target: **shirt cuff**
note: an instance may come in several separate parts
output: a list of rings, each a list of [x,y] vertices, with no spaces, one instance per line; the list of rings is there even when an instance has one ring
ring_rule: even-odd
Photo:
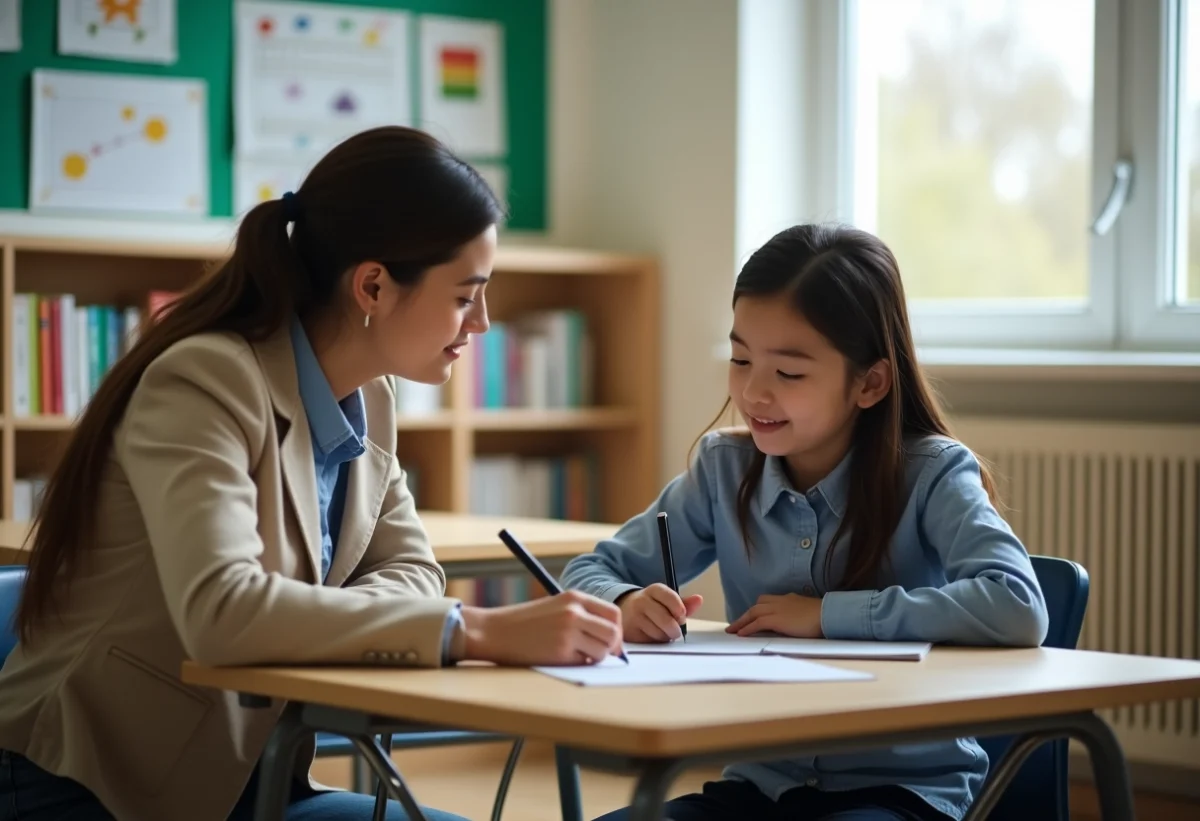
[[[625,593],[642,589],[640,586],[631,584],[621,583],[616,583],[593,594],[597,598],[610,603],[615,603],[616,599]]]
[[[873,601],[877,591],[865,590],[856,591],[838,591],[826,593],[822,598],[821,613],[821,626],[824,637],[829,639],[850,640],[874,640],[871,614]]]
[[[447,614],[442,643],[442,666],[450,666],[463,659],[465,647],[465,626],[461,611],[461,603],[457,603]]]

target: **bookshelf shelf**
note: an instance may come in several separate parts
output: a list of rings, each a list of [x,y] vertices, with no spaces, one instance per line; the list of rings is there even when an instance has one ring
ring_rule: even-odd
[[[558,362],[558,389],[570,392],[568,407],[484,407],[474,358],[489,340],[475,340],[437,401],[399,411],[396,453],[415,483],[418,506],[425,510],[582,518],[617,523],[642,510],[659,491],[659,284],[655,261],[642,256],[541,246],[511,247],[501,245],[487,298],[494,327],[508,327],[513,346],[523,344],[530,318],[570,314],[574,334],[582,327],[586,335],[587,367],[568,364],[570,388],[563,388],[562,362]],[[154,295],[184,289],[228,253],[227,245],[0,236],[0,368],[4,398],[0,411],[0,517],[12,520],[42,476],[52,469],[75,421],[64,398],[64,413],[17,412],[17,324],[18,295],[74,296],[76,310],[112,305],[115,313],[146,304]],[[493,486],[512,483],[506,475],[480,480],[481,467],[501,459],[515,465],[532,484],[561,480],[563,485],[547,495],[556,499],[556,510],[530,509],[527,497],[510,510],[488,510],[486,495],[494,502]],[[500,405],[526,404],[507,393]],[[546,404],[557,405],[552,391]]]
[[[469,416],[469,423],[474,430],[481,431],[574,430],[594,430],[637,427],[639,416],[635,408],[617,408],[595,407],[572,409],[516,409],[474,410]]]

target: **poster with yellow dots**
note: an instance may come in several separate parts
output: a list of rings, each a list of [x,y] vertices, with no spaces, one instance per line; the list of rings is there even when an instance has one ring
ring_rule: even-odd
[[[30,210],[84,212],[114,216],[126,215],[205,216],[209,213],[209,185],[206,84],[199,80],[44,70],[35,71],[33,77]]]

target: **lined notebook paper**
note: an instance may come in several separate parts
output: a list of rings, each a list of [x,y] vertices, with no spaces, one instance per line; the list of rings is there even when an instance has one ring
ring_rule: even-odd
[[[722,632],[707,632],[693,631],[684,639],[665,644],[626,644],[626,651],[630,654],[663,655],[712,655],[721,656],[768,655],[812,658],[921,661],[928,653],[932,644],[924,642],[841,641],[837,640],[776,637],[742,637]]]
[[[575,684],[586,686],[638,686],[701,683],[765,682],[788,683],[855,681],[873,680],[871,675],[787,657],[753,654],[732,660],[727,656],[696,654],[667,654],[631,654],[628,665],[613,656],[592,666],[552,667],[535,667],[538,672]]]

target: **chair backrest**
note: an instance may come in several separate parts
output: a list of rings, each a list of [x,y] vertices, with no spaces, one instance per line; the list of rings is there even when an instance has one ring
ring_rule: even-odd
[[[989,821],[1027,821],[1032,818],[1054,821],[1069,821],[1068,783],[1068,741],[1062,739],[1042,746],[1028,758],[989,817]],[[1049,616],[1049,630],[1042,646],[1069,649],[1075,648],[1080,634],[1089,596],[1089,576],[1081,565],[1065,559],[1033,555],[1032,563],[1046,602]],[[1011,736],[978,738],[994,767],[1013,740]]]
[[[17,641],[13,620],[20,598],[26,574],[25,566],[0,566],[0,667],[15,646]]]

